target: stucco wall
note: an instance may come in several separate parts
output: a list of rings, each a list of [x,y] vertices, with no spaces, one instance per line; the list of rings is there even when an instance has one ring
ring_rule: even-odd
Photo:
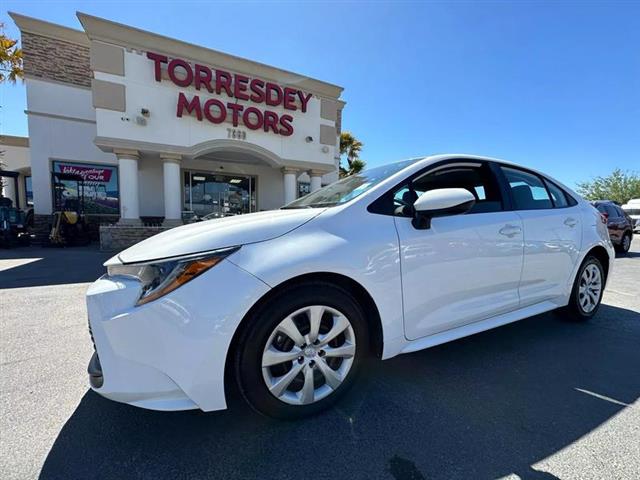
[[[118,164],[115,155],[103,152],[92,143],[97,133],[91,99],[91,93],[89,89],[31,79],[26,79],[28,119],[34,200],[34,212],[40,214],[50,214],[52,210],[51,177],[51,160],[60,160],[109,164]]]
[[[140,216],[164,216],[164,200],[163,171],[162,162],[158,156],[144,156],[138,161],[139,177],[139,190]]]
[[[224,102],[237,100],[224,94],[216,95],[193,88],[179,88],[167,79],[157,82],[154,77],[154,64],[142,52],[124,51],[124,76],[95,71],[95,79],[125,85],[125,112],[96,108],[96,117],[98,124],[97,132],[100,137],[113,138],[159,144],[191,147],[200,143],[218,139],[227,139],[232,123],[213,124],[205,120],[199,121],[194,117],[186,115],[180,118],[176,116],[178,93],[183,92],[190,98],[198,94],[203,102],[209,98],[218,98]],[[320,140],[321,126],[334,128],[336,122],[321,118],[321,99],[314,95],[309,102],[307,112],[286,110],[282,107],[267,107],[280,115],[287,113],[293,116],[294,134],[288,137],[242,127],[236,127],[246,132],[247,137],[245,141],[265,148],[284,160],[292,160],[327,165],[327,169],[334,169],[335,145],[321,145]],[[145,126],[138,125],[135,121],[142,108],[149,109],[150,115]],[[237,101],[247,106],[254,105],[250,102]],[[312,137],[312,141],[308,142],[306,137]]]
[[[7,171],[20,172],[16,182],[13,178],[4,177],[0,178],[1,195],[12,199],[15,205],[21,208],[26,208],[26,195],[24,181],[25,175],[30,175],[29,146],[21,137],[6,137],[0,135],[0,152],[2,152],[0,159],[4,166],[2,168]]]

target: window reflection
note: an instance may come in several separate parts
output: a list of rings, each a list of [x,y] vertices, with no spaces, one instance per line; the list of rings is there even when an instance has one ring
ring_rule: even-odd
[[[250,176],[206,173],[202,172],[184,171],[184,209],[201,217],[206,215],[210,218],[222,217],[247,213],[256,211],[255,178]]]

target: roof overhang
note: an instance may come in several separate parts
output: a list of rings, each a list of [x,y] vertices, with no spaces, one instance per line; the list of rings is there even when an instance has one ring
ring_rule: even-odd
[[[252,76],[256,76],[299,88],[323,97],[338,99],[343,89],[339,86],[233,55],[228,54],[164,36],[80,12],[77,15],[89,39],[117,45],[127,48],[143,51],[151,51],[166,54],[173,57],[202,63],[209,66],[222,68]]]
[[[13,12],[7,12],[21,31],[44,36],[51,38],[88,47],[90,46],[90,42],[85,32],[49,22],[30,17]]]

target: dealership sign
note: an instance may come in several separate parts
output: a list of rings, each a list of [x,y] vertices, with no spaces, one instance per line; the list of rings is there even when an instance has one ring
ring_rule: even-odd
[[[167,56],[149,52],[146,57],[154,62],[155,81],[161,82],[163,65],[167,65],[167,73],[172,83],[181,88],[193,87],[200,91],[205,90],[209,93],[217,95],[224,93],[228,97],[238,100],[250,102],[259,106],[247,106],[232,102],[225,102],[217,98],[201,99],[199,95],[188,96],[180,91],[178,95],[176,115],[181,118],[184,114],[194,115],[200,121],[206,120],[216,125],[230,120],[234,127],[241,125],[251,130],[262,130],[284,136],[290,136],[294,133],[293,116],[287,113],[281,115],[265,107],[281,107],[286,110],[306,112],[312,94],[294,88],[286,87],[260,79],[232,73],[219,69],[213,69],[197,63],[193,65],[182,59],[169,60]]]

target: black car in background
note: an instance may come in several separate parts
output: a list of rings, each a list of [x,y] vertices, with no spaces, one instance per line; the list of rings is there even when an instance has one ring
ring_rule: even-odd
[[[616,202],[606,200],[594,201],[590,203],[600,212],[608,227],[610,238],[614,246],[619,253],[628,253],[633,236],[634,222],[624,210]]]

